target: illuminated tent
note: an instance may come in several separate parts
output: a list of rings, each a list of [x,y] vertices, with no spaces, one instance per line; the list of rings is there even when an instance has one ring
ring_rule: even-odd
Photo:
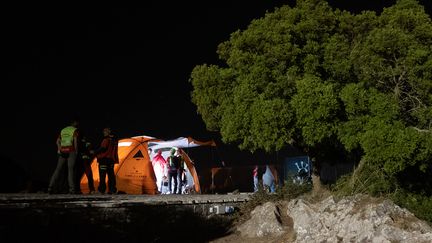
[[[171,148],[177,148],[182,150],[202,146],[216,146],[215,141],[210,141],[204,142],[198,141],[190,137],[181,137],[176,139],[167,141],[149,141],[148,144],[150,157],[153,158],[157,153],[160,149],[162,151],[162,155],[166,161],[169,156]],[[182,156],[185,162],[187,168],[186,171],[187,182],[187,186],[194,189],[195,192],[201,192],[200,184],[199,181],[195,166],[188,154],[184,152]],[[161,171],[155,170],[157,181],[157,185],[161,185],[161,181],[163,176],[167,176],[165,171]]]
[[[158,150],[162,150],[162,154],[165,159],[169,156],[169,151],[173,146],[180,149],[187,148],[191,148],[199,146],[215,146],[214,141],[202,142],[189,138],[180,138],[173,140],[165,141],[147,136],[138,136],[119,140],[118,145],[119,164],[115,165],[114,170],[116,177],[116,184],[118,191],[130,194],[158,194],[158,179],[152,164],[151,160],[156,154]],[[185,152],[183,155],[187,169],[188,180],[191,184],[195,192],[201,193],[199,181],[193,162]],[[99,184],[99,179],[98,164],[95,158],[91,164],[93,174],[95,189]],[[89,193],[87,176],[83,175],[80,182],[80,188],[83,193]]]
[[[155,176],[151,162],[147,150],[147,145],[148,141],[159,141],[155,138],[146,136],[139,136],[120,140],[118,141],[118,149],[119,163],[115,165],[114,170],[116,177],[116,184],[118,191],[127,193],[128,194],[156,194],[157,190]],[[90,165],[93,173],[95,188],[97,188],[99,184],[99,179],[98,164],[95,158]],[[87,178],[84,174],[81,179],[80,185],[82,193],[88,193],[89,191]]]

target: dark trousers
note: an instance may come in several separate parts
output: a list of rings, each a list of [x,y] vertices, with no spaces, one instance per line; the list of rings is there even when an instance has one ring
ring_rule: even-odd
[[[168,173],[168,185],[170,193],[177,193],[178,177],[177,179],[178,175],[177,170],[169,170]],[[174,179],[174,188],[172,188],[172,182]]]
[[[88,184],[90,192],[91,191],[95,191],[93,176],[93,174],[91,168],[91,160],[87,159],[84,159],[83,162],[84,168],[84,172],[88,180]]]
[[[186,179],[186,175],[182,172],[185,172],[181,169],[179,169],[178,172],[177,180],[178,182],[178,192],[176,193],[181,194],[182,194],[182,190],[184,185],[185,185],[183,178],[183,175]]]
[[[99,184],[98,191],[102,193],[105,193],[106,188],[106,184],[105,179],[106,179],[106,175],[108,175],[108,193],[115,193],[117,192],[116,183],[116,179],[114,171],[114,164],[99,164],[99,176],[100,180]]]

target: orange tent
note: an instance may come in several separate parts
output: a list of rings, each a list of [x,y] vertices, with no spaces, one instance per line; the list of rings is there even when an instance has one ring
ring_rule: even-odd
[[[119,163],[115,165],[114,170],[116,177],[116,184],[118,191],[127,193],[128,194],[156,194],[157,190],[153,168],[147,150],[147,141],[159,141],[153,137],[141,136],[118,140],[118,149]],[[93,173],[95,188],[97,188],[99,184],[99,179],[98,164],[95,158],[90,165]],[[88,193],[89,191],[87,178],[84,174],[81,179],[80,185],[82,193]]]
[[[155,146],[156,144],[162,147],[169,146],[171,141],[163,141],[154,137],[142,136],[135,137],[119,140],[118,145],[118,149],[119,163],[115,165],[114,170],[116,177],[116,185],[119,192],[123,192],[129,194],[158,194],[158,189],[156,183],[156,178],[149,153],[148,152],[149,143],[151,143],[151,147]],[[193,178],[195,191],[199,193],[201,192],[198,176],[192,161],[186,153],[182,153],[187,167]],[[91,164],[95,188],[97,188],[99,184],[99,179],[98,164],[96,159],[94,159]],[[192,147],[206,145],[215,146],[213,141],[205,143],[194,140],[190,138],[187,138],[189,146]],[[87,176],[83,175],[80,182],[80,188],[83,193],[89,193]],[[180,148],[184,146],[177,146]]]

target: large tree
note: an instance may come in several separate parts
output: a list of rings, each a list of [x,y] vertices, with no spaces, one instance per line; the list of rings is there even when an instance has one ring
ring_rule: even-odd
[[[430,132],[432,124],[432,22],[422,6],[415,0],[400,0],[393,6],[384,9],[381,14],[369,11],[356,14],[331,8],[325,0],[298,0],[295,7],[284,6],[252,22],[245,30],[232,33],[229,40],[219,45],[217,51],[220,58],[226,65],[197,65],[191,73],[191,82],[193,86],[192,99],[209,130],[220,132],[226,143],[237,142],[241,148],[250,150],[263,149],[267,151],[277,151],[289,144],[304,148],[316,156],[318,160],[328,158],[337,151],[345,159],[354,159],[367,163],[369,168],[383,168],[385,177],[392,179],[413,166],[422,174],[430,164],[432,152],[432,136]]]

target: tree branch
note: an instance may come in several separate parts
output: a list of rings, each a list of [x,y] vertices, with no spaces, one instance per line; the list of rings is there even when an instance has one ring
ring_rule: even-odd
[[[413,127],[416,131],[421,132],[430,132],[430,130],[428,129],[422,129],[415,127]]]

